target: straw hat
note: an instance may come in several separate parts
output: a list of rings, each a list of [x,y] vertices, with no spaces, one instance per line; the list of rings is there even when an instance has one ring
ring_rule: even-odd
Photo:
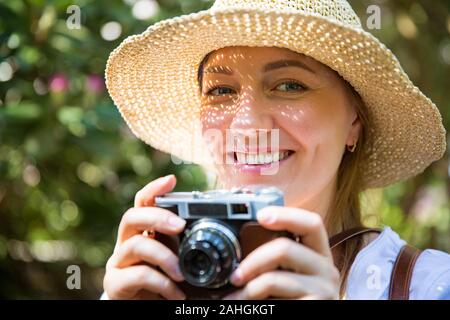
[[[335,70],[355,88],[367,106],[370,126],[361,170],[364,188],[381,187],[420,173],[432,162],[442,157],[445,150],[445,131],[438,109],[410,80],[391,51],[376,38],[362,29],[361,22],[346,0],[217,0],[210,9],[161,21],[151,26],[141,34],[128,37],[110,54],[106,69],[106,82],[109,93],[132,132],[139,138],[156,149],[172,154],[177,158],[211,168],[212,159],[203,141],[199,115],[200,107],[200,96],[197,75],[199,64],[206,54],[217,49],[230,46],[273,46],[287,48],[311,57]]]

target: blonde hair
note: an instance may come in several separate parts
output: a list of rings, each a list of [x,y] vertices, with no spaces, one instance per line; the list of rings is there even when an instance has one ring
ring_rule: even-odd
[[[327,230],[330,235],[356,227],[362,226],[361,215],[360,195],[363,190],[362,185],[360,169],[360,165],[367,140],[367,129],[369,126],[369,122],[365,105],[362,99],[355,89],[344,79],[340,77],[344,81],[351,95],[351,99],[354,104],[355,110],[361,123],[361,131],[358,138],[358,143],[354,152],[345,152],[338,170],[337,177],[337,189],[331,205],[324,222]],[[340,297],[344,296],[349,272],[352,264],[357,254],[363,245],[361,237],[357,237],[348,240],[340,246],[343,248],[337,260],[339,264],[337,266],[340,271],[341,278]]]
[[[362,189],[360,178],[359,164],[363,156],[363,152],[366,141],[366,131],[368,127],[368,120],[367,113],[364,102],[353,86],[333,70],[340,79],[344,81],[362,126],[358,141],[358,145],[354,152],[345,152],[338,170],[337,177],[337,189],[331,205],[324,222],[328,234],[332,235],[345,230],[355,227],[362,226],[360,202],[359,196]],[[357,238],[348,240],[341,245],[342,249],[339,256],[337,268],[339,269],[341,277],[340,296],[343,299],[345,292],[347,279],[350,268],[357,254],[362,246],[361,238]],[[199,66],[198,73],[198,80],[200,91],[202,90],[203,73],[203,69],[213,51],[207,54],[203,59]]]

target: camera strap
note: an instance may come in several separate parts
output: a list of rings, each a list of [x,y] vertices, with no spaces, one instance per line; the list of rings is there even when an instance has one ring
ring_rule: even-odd
[[[407,244],[405,244],[400,250],[399,254],[398,254],[392,270],[389,291],[389,300],[409,300],[409,291],[413,270],[418,257],[423,252],[419,249]],[[349,229],[332,236],[329,240],[329,244],[331,249],[350,239],[368,232],[374,232],[381,233],[383,229],[375,228],[358,227]]]

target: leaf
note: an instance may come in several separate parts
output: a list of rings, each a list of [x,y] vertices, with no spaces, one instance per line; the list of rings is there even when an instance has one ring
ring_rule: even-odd
[[[16,105],[9,105],[4,109],[0,109],[0,114],[2,113],[7,119],[14,120],[26,120],[26,121],[38,119],[41,115],[42,111],[39,105],[31,102],[23,102]]]

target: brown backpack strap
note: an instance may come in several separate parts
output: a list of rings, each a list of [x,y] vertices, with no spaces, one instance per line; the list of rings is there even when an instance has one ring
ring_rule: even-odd
[[[356,227],[341,232],[337,234],[336,234],[329,238],[329,245],[331,249],[332,249],[342,243],[349,239],[367,232],[377,232],[381,234],[382,230],[378,228]]]
[[[397,257],[392,271],[389,292],[389,300],[409,300],[409,290],[414,266],[418,257],[422,251],[410,245],[404,245],[401,249]],[[349,229],[334,235],[329,238],[329,244],[331,249],[332,249],[349,239],[368,232],[376,232],[381,233],[382,229],[376,228],[357,227],[355,228]]]
[[[410,245],[406,244],[401,249],[398,255],[396,260],[392,271],[391,278],[389,294],[389,300],[409,300],[409,290],[414,266],[416,262],[418,257],[422,251]]]

